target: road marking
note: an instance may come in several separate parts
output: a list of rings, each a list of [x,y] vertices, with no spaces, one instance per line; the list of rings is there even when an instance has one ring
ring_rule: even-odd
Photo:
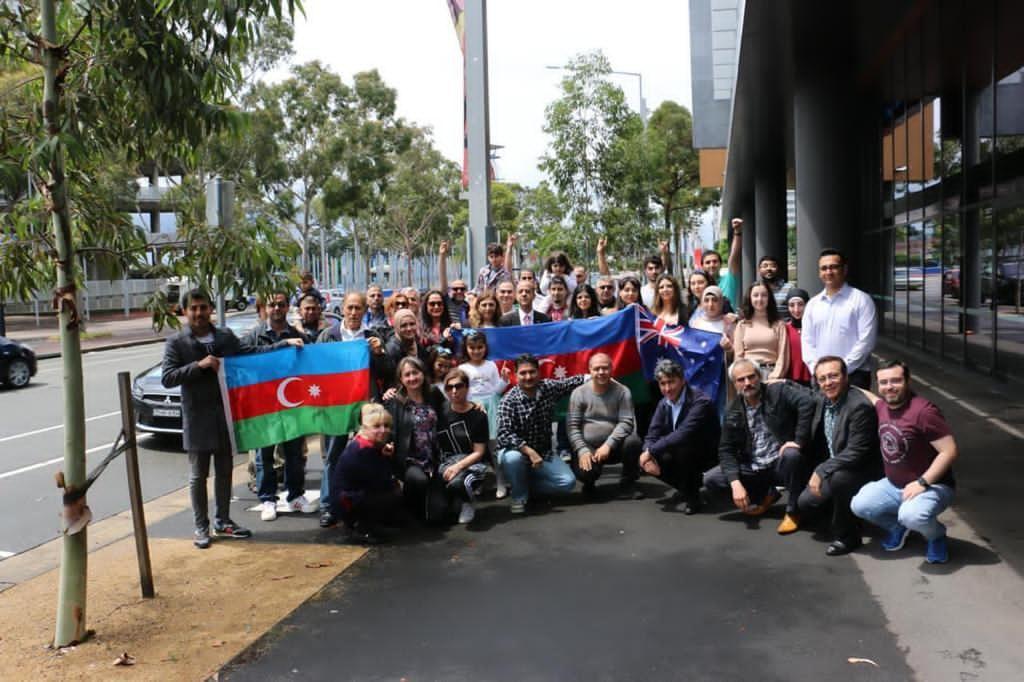
[[[13,552],[0,550],[0,559],[5,559],[9,557],[13,556],[16,554]]]
[[[20,438],[36,435],[59,429],[64,428],[62,424],[13,435],[0,438],[0,443],[6,442]],[[116,411],[88,418],[84,421],[89,422],[121,414],[120,411]]]
[[[121,354],[116,358],[111,358],[86,362],[83,357],[83,370],[89,369],[95,366],[121,362],[128,359],[134,359],[153,354],[155,350],[159,350],[162,356],[162,349],[151,348],[144,351],[139,351],[132,353]],[[57,361],[53,366],[49,366],[39,369],[38,374],[57,372],[63,372],[63,366],[59,363],[60,358],[51,358]]]
[[[1024,439],[1024,432],[1008,424],[1000,419],[994,417],[989,419],[989,421],[1004,431],[1021,439]]]
[[[6,472],[0,474],[0,480],[37,469],[55,464],[63,461],[63,456]],[[103,450],[108,450],[115,444],[112,442],[107,444],[90,448],[85,451],[86,455]]]

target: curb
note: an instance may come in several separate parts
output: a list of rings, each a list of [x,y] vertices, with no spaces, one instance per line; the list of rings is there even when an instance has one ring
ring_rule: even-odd
[[[83,354],[101,351],[126,348],[156,343],[165,341],[166,337],[130,341],[87,348],[80,350]],[[60,352],[37,354],[37,360],[58,358],[62,355]]]

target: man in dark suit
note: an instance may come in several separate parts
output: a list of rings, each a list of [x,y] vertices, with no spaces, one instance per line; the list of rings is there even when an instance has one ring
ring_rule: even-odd
[[[654,373],[663,397],[658,403],[648,429],[639,463],[643,471],[664,481],[677,490],[672,499],[682,502],[681,511],[688,516],[700,511],[700,489],[703,473],[714,461],[720,430],[715,406],[709,397],[702,392],[687,385],[681,365],[664,358],[657,363]]]
[[[850,502],[861,487],[881,475],[878,435],[878,420],[874,404],[859,388],[851,387],[845,361],[837,356],[824,356],[816,361],[814,375],[821,392],[816,398],[816,408],[812,426],[812,455],[818,463],[798,501],[799,509],[804,517],[819,512],[831,503],[832,509],[831,529],[835,540],[825,549],[828,556],[840,556],[855,550],[862,544],[859,521],[850,509]]]
[[[720,464],[705,474],[704,483],[709,492],[730,493],[735,507],[750,515],[763,515],[780,497],[775,486],[784,485],[788,491],[785,516],[777,531],[782,535],[797,531],[799,515],[797,501],[806,481],[805,458],[804,451],[808,448],[815,403],[810,391],[792,382],[761,383],[758,369],[749,359],[740,359],[729,367],[729,376],[736,388],[737,396],[729,405],[723,421],[719,455]]]
[[[503,315],[500,319],[499,326],[514,326],[546,323],[551,321],[550,317],[541,312],[534,310],[533,305],[536,294],[535,284],[531,281],[521,280],[517,283],[516,294],[518,305],[517,309]]]
[[[194,545],[202,550],[210,546],[210,530],[208,514],[207,483],[211,456],[214,462],[215,515],[214,534],[231,538],[248,538],[252,533],[229,519],[233,454],[218,377],[221,358],[248,352],[263,352],[291,345],[303,346],[302,338],[292,338],[258,349],[242,345],[230,329],[214,327],[210,320],[212,309],[209,294],[194,288],[185,297],[187,327],[167,339],[162,367],[162,384],[166,387],[181,386],[183,426],[183,444],[188,453],[191,470],[189,483],[195,526]]]

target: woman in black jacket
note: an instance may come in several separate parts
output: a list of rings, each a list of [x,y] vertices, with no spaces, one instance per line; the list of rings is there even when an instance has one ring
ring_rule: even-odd
[[[394,464],[396,477],[403,482],[403,493],[409,508],[422,518],[426,513],[431,478],[437,475],[436,445],[438,426],[444,410],[444,396],[437,388],[429,383],[426,367],[418,358],[406,356],[399,360],[397,370],[397,388],[389,390],[384,397],[384,404],[393,418],[392,432],[394,445]]]

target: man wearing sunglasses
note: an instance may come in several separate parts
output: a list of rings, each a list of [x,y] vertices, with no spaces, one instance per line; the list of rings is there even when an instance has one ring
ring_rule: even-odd
[[[439,289],[444,293],[444,299],[451,321],[464,326],[468,325],[469,307],[466,297],[468,288],[464,280],[458,279],[453,281],[449,284],[447,276],[447,257],[450,251],[450,243],[445,239],[440,245],[438,254],[439,258]]]
[[[877,338],[877,320],[875,304],[869,295],[847,284],[847,260],[839,250],[824,249],[818,259],[819,275],[825,290],[811,298],[806,305],[802,322],[801,347],[803,360],[813,375],[818,359],[825,356],[839,356],[845,361],[851,385],[869,390],[871,384],[872,354]]]

